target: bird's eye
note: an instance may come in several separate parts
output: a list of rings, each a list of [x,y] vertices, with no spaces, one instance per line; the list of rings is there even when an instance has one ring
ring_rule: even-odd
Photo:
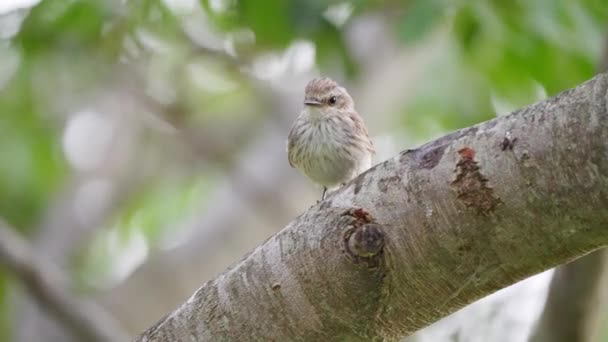
[[[332,96],[331,98],[330,96],[329,103],[331,105],[332,105],[336,103],[337,102],[337,98],[336,96]]]

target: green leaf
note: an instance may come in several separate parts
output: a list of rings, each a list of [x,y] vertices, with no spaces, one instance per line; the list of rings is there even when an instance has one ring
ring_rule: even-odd
[[[412,2],[407,9],[407,13],[401,21],[401,24],[399,28],[399,33],[402,40],[407,43],[411,43],[419,41],[424,38],[427,33],[434,27],[445,12],[447,5],[440,0],[417,0]]]
[[[103,24],[109,13],[104,2],[91,0],[44,0],[33,8],[22,24],[21,30],[15,38],[15,42],[19,44],[26,53],[33,54],[41,52],[47,49],[61,47],[65,49],[79,49],[85,47],[93,47],[97,45],[101,37]]]
[[[0,156],[0,187],[0,213],[11,223],[23,229],[31,229],[45,209],[49,199],[62,181],[66,171],[66,166],[60,152],[59,140],[55,131],[50,129],[34,105],[31,93],[27,87],[27,82],[22,79],[25,75],[20,73],[12,84],[0,94],[0,110],[3,114],[0,118]]]
[[[516,103],[529,99],[530,87],[521,86],[536,81],[540,82],[550,95],[571,87],[591,77],[594,72],[594,64],[599,54],[604,29],[595,18],[598,14],[591,7],[585,8],[583,4],[561,0],[557,1],[540,0],[531,2],[519,1],[505,3],[501,1],[476,1],[467,3],[458,11],[454,20],[454,34],[463,54],[464,60],[481,75],[485,75],[496,90]],[[604,17],[602,22],[608,22],[608,17]]]
[[[458,12],[455,17],[453,25],[453,31],[457,42],[459,42],[462,47],[466,52],[475,47],[474,46],[482,30],[482,25],[471,5],[464,5]]]
[[[14,306],[8,295],[9,293],[9,283],[6,274],[0,271],[0,340],[7,341],[11,340],[12,327],[15,326],[14,317],[15,317],[14,313],[12,309]]]

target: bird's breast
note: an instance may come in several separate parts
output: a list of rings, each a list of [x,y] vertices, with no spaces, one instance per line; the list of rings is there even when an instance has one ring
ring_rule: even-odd
[[[347,132],[348,128],[337,118],[330,118],[318,120],[312,120],[308,122],[302,127],[299,144],[299,160],[298,165],[307,176],[317,183],[329,186],[338,185],[349,180],[358,167],[358,156],[352,153],[349,148],[352,144],[349,140]]]

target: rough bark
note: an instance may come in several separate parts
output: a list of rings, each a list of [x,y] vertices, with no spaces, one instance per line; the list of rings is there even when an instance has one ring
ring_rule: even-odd
[[[595,341],[600,332],[602,313],[601,308],[606,304],[607,294],[606,286],[608,281],[608,251],[604,249],[590,254],[580,259],[557,268],[553,276],[545,306],[534,331],[529,338],[529,342],[588,342]],[[605,35],[601,57],[598,66],[598,73],[608,72],[608,35]]]
[[[534,324],[542,312],[547,295],[549,284],[554,271],[549,269],[548,271],[540,273],[485,297],[446,317],[418,331],[414,334],[405,338],[400,342],[524,342],[528,340]]]
[[[309,210],[221,275],[205,284],[184,304],[138,337],[136,341],[344,341],[397,340],[482,297],[531,275],[579,257],[608,243],[608,149],[607,75],[601,75],[576,88],[513,113],[451,134],[375,166]]]

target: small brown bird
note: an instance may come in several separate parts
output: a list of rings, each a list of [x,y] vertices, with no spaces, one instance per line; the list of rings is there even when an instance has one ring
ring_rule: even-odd
[[[345,89],[329,78],[317,78],[310,81],[305,89],[304,107],[294,123],[288,137],[288,159],[291,166],[298,169],[314,182],[323,186],[323,200],[327,190],[344,184],[369,168],[375,151],[362,118],[355,110],[353,100]]]

